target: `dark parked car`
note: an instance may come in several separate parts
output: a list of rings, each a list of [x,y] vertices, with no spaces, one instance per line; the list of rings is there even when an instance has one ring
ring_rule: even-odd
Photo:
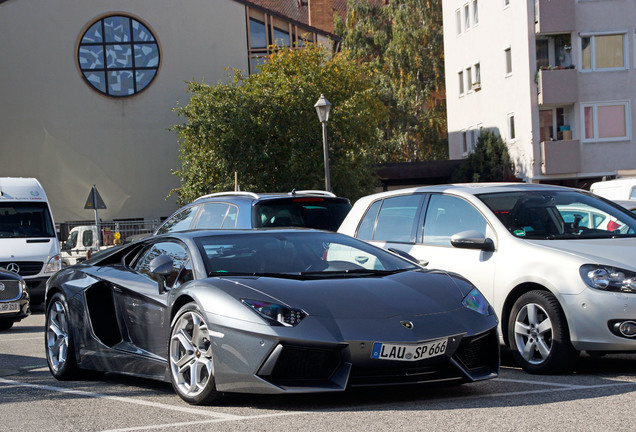
[[[223,392],[262,393],[336,392],[359,386],[470,382],[497,377],[499,369],[499,350],[496,315],[481,293],[465,279],[439,271],[429,271],[397,255],[342,234],[303,229],[227,231],[199,230],[155,236],[124,246],[58,272],[48,281],[46,303],[46,355],[51,373],[59,380],[76,379],[81,369],[113,372],[170,381],[181,398],[194,405],[216,402]]]
[[[244,229],[278,227],[302,227],[336,231],[351,208],[349,200],[324,191],[293,191],[289,193],[258,194],[250,192],[221,192],[203,196],[180,209],[172,215],[156,230],[155,235],[192,229]]]
[[[28,290],[26,284],[20,275],[0,267],[0,330],[5,330],[11,328],[13,324],[29,316],[30,312],[30,300]]]

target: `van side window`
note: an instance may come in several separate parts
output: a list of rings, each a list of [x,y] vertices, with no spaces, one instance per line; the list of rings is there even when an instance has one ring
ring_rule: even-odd
[[[422,195],[417,194],[388,198],[384,200],[380,209],[374,235],[373,240],[380,241],[414,243],[416,238],[417,225],[416,220],[422,199]]]
[[[93,231],[89,229],[89,230],[84,231],[82,235],[82,245],[85,247],[91,247],[93,244]]]
[[[487,222],[480,212],[469,203],[460,198],[456,197],[438,194],[431,195],[431,197],[426,212],[423,230],[423,243],[435,245],[451,246],[450,239],[452,235],[463,231],[474,230],[486,235],[486,230]]]

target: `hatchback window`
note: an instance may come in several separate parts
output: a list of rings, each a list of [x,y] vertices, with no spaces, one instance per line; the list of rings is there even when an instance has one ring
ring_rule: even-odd
[[[404,242],[415,243],[417,225],[416,220],[420,206],[422,195],[413,195],[401,196],[385,199],[380,210],[373,239],[377,241]]]
[[[236,222],[237,209],[236,206],[226,203],[208,203],[203,206],[196,224],[196,229],[230,229],[235,228]]]
[[[461,198],[445,195],[440,195],[436,194],[432,195],[427,208],[423,231],[423,243],[428,244],[451,246],[450,240],[452,235],[465,231],[474,230],[486,235],[487,222],[480,212],[469,203]]]
[[[625,209],[613,205],[592,195],[574,191],[552,191],[530,192],[526,191],[478,195],[480,199],[489,207],[512,234],[519,238],[546,240],[558,239],[601,238],[636,235],[636,217]]]
[[[157,230],[156,234],[162,234],[170,232],[175,232],[187,230],[191,228],[192,221],[198,210],[199,206],[192,206],[183,210],[175,215],[167,221]]]
[[[253,223],[255,228],[282,227],[303,227],[333,231],[337,230],[351,208],[350,202],[346,199],[327,199],[320,197],[299,197],[290,199],[275,199],[263,201],[254,205]]]

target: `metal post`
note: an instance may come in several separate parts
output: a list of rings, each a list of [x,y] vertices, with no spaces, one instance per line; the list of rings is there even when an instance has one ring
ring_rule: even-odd
[[[331,192],[330,174],[329,163],[329,156],[327,134],[327,123],[325,120],[322,124],[323,147],[324,153],[324,160],[325,182],[325,191]]]

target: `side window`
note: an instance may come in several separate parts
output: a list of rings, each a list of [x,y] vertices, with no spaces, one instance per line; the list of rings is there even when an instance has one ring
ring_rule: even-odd
[[[370,207],[360,223],[356,237],[363,240],[372,240],[375,224],[380,206],[383,201],[380,200],[373,203]]]
[[[203,206],[199,217],[196,224],[196,229],[223,229],[234,228],[236,220],[236,215],[237,211],[236,207],[227,203],[208,203]],[[228,220],[233,213],[234,217],[234,222]]]
[[[185,283],[184,277],[187,279],[187,274],[180,275],[184,269],[189,268],[189,256],[185,247],[179,243],[173,242],[160,242],[154,244],[144,251],[134,266],[134,270],[154,280],[158,279],[149,271],[150,262],[155,258],[163,254],[168,255],[173,259],[173,268],[171,273],[166,279],[166,287],[170,288],[174,286],[179,275],[179,283]],[[191,269],[190,271],[190,279],[192,279]]]
[[[236,228],[237,222],[238,211],[238,207],[233,205],[229,205],[228,211],[224,220],[221,228],[224,229],[232,229]]]
[[[175,215],[163,224],[163,225],[157,232],[157,234],[165,234],[163,233],[182,231],[190,229],[191,224],[193,219],[197,212],[199,206],[192,206],[183,210]]]
[[[92,246],[93,242],[93,231],[91,230],[87,230],[83,232],[82,237],[82,242],[83,246],[88,247]]]
[[[396,242],[415,242],[417,227],[416,220],[423,195],[413,195],[401,196],[385,199],[379,212],[378,218],[373,240]]]
[[[451,246],[450,241],[451,236],[462,231],[475,230],[485,235],[487,223],[485,219],[478,210],[469,203],[460,198],[445,195],[436,194],[432,195],[428,205],[424,222],[423,233],[423,244]]]

